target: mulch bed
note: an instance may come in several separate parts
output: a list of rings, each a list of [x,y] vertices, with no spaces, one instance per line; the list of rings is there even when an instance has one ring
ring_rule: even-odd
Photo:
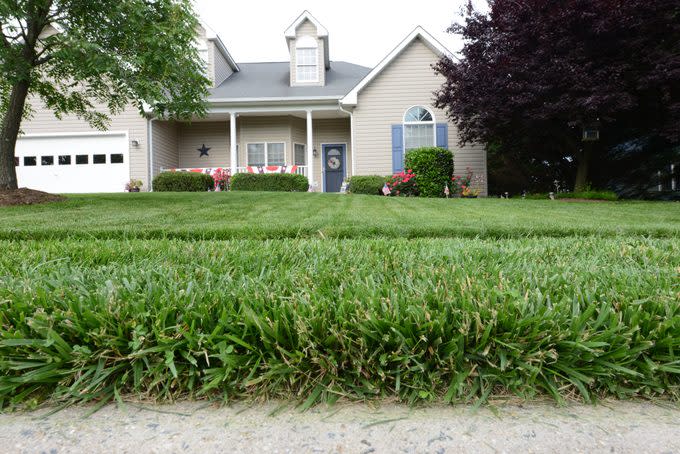
[[[0,206],[30,205],[47,203],[64,201],[66,198],[62,196],[46,193],[25,188],[21,188],[16,190],[8,190],[0,191]]]

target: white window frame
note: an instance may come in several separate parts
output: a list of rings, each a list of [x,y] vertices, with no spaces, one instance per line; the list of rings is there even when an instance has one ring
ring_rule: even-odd
[[[295,66],[296,82],[301,84],[310,83],[319,83],[319,61],[318,42],[310,36],[304,36],[296,39],[295,58]],[[315,64],[300,64],[300,60],[299,55],[300,51],[313,51],[315,59]],[[300,78],[300,68],[309,68],[314,67],[314,78],[302,80]]]
[[[246,164],[251,167],[255,165],[250,164],[248,149],[250,145],[264,145],[265,161],[264,166],[279,165],[287,165],[287,149],[285,140],[281,142],[275,141],[270,142],[250,142],[246,143]],[[274,144],[283,144],[283,150],[284,164],[270,164],[269,155],[269,146]]]
[[[306,144],[300,143],[294,143],[293,150],[293,165],[304,166],[308,165],[307,164],[307,148]],[[296,164],[296,158],[295,154],[297,146],[301,146],[303,148],[304,164]]]
[[[436,119],[435,115],[432,109],[422,105],[413,105],[407,109],[404,113],[402,120],[403,136],[403,150],[404,156],[411,149],[407,149],[406,144],[406,126],[425,125],[433,125],[433,143],[432,147],[437,147],[437,140],[436,133],[437,135]],[[406,115],[414,108],[421,108],[429,112],[433,121],[406,121]]]

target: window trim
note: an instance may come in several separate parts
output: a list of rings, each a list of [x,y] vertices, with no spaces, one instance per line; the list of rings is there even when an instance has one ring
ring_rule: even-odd
[[[406,126],[423,125],[433,125],[433,147],[437,147],[437,126],[436,117],[432,109],[426,106],[422,105],[413,105],[406,109],[404,113],[402,118],[403,140],[403,153],[404,157],[408,151],[406,147]],[[432,121],[406,121],[406,116],[413,108],[421,108],[429,112],[432,118]]]
[[[248,149],[250,145],[264,145],[264,156],[265,160],[264,167],[277,165],[282,166],[286,166],[288,161],[287,156],[287,143],[284,141],[273,141],[269,142],[246,142],[246,163],[248,167],[259,167],[256,165],[250,164]],[[269,144],[283,144],[283,150],[284,164],[269,164]]]

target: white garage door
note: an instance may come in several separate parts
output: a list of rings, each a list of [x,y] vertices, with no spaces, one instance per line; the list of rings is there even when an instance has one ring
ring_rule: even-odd
[[[130,179],[129,150],[127,134],[117,134],[40,136],[27,136],[20,138],[17,142],[15,161],[19,186],[52,193],[88,193],[123,192],[125,185]]]

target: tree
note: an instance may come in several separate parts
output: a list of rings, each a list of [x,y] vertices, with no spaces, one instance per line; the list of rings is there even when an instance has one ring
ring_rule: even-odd
[[[115,115],[132,103],[143,113],[149,109],[157,116],[181,119],[203,114],[209,82],[203,73],[203,64],[194,43],[198,24],[189,0],[0,0],[0,113],[2,120],[0,135],[0,190],[18,188],[14,162],[15,148],[23,117],[30,116],[30,100],[39,99],[59,117],[73,113],[101,130],[107,127],[110,115]]]
[[[460,60],[444,57],[434,68],[447,79],[436,97],[436,102],[459,127],[462,142],[478,141],[494,144],[500,150],[552,166],[566,162],[575,167],[575,187],[585,186],[592,171],[591,164],[601,166],[606,150],[629,139],[654,135],[676,144],[680,138],[680,2],[672,0],[489,0],[489,14],[475,10],[470,1],[463,14],[463,22],[450,27],[449,32],[462,35],[465,42]],[[600,130],[600,142],[582,142],[584,127]]]

